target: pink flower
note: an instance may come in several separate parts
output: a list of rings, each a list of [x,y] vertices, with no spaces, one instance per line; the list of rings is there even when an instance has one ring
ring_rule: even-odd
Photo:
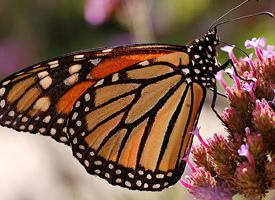
[[[232,46],[225,46],[221,48],[221,50],[227,52],[228,53],[230,58],[231,58],[235,65],[236,64],[238,63],[238,61],[235,55],[234,54],[233,49],[234,51],[234,47]]]
[[[252,70],[252,76],[247,78],[252,79],[256,76],[256,68],[254,63],[252,59],[253,55],[254,54],[250,54],[249,57],[247,57],[240,60],[243,61],[247,63],[250,67]]]
[[[274,49],[275,51],[275,46],[271,45],[267,45],[266,49],[263,50],[263,55],[268,58],[274,56],[275,56],[275,52]]]
[[[192,135],[193,133],[196,137],[197,135],[197,137],[203,146],[208,147],[208,145],[201,136],[200,131],[200,127],[196,127],[192,132]]]
[[[273,110],[265,99],[260,100],[262,101],[258,100],[257,99],[256,104],[255,108],[252,113],[253,119],[253,123],[256,129],[264,133],[270,133],[272,136],[272,131],[274,134],[275,124],[275,114],[274,110]]]
[[[239,92],[241,89],[241,83],[239,78],[234,72],[233,75],[232,75],[235,82],[236,87]]]
[[[244,144],[242,145],[241,146],[239,150],[238,149],[238,153],[241,157],[242,156],[248,157],[249,152],[249,148],[248,144]]]
[[[246,40],[245,42],[245,46],[247,49],[260,47],[264,47],[266,43],[266,39],[264,38],[258,38],[258,39],[254,37],[255,38],[253,38],[250,40]]]
[[[119,4],[121,0],[86,0],[85,10],[84,15],[85,13],[85,18],[87,22],[94,26],[98,26],[102,24],[108,20],[113,12],[117,7]]]
[[[265,38],[261,38],[257,39],[258,38],[253,38],[252,40],[248,40],[245,42],[245,46],[247,49],[254,48],[257,56],[260,60],[261,61],[263,61],[263,52],[261,48],[264,48],[266,44],[266,40]]]
[[[227,46],[222,49],[228,53],[230,58],[234,61],[235,66],[238,73],[243,79],[239,78],[232,69],[229,73],[233,78],[236,83],[232,86],[228,86],[224,80],[222,72],[217,74],[216,78],[226,90],[229,103],[222,116],[229,136],[220,136],[216,134],[210,139],[192,148],[193,159],[196,166],[196,171],[186,179],[189,181],[187,186],[190,193],[194,195],[197,199],[214,199],[223,194],[217,199],[226,199],[223,195],[232,194],[227,196],[230,200],[234,194],[242,194],[251,199],[262,199],[270,189],[274,189],[274,170],[275,162],[273,158],[275,125],[275,59],[275,47],[270,45],[268,47],[264,38],[247,40],[245,44],[246,48],[254,48],[258,58],[253,59],[252,55],[238,61],[233,52],[233,47]],[[202,141],[198,127],[192,132]]]
[[[0,67],[0,74],[5,76],[12,73],[12,72],[20,70],[25,65],[27,65],[34,59],[35,55],[32,45],[28,44],[25,43],[27,42],[17,41],[0,41],[0,62],[1,60]]]
[[[242,85],[243,90],[248,92],[251,98],[255,101],[257,100],[257,97],[256,97],[254,92],[256,88],[256,86],[255,82],[253,82],[247,83],[247,82],[243,84]]]
[[[239,150],[238,148],[238,153],[241,157],[242,156],[246,157],[249,162],[253,167],[254,163],[254,159],[250,151],[250,147],[249,144],[245,143],[247,144],[242,144],[240,148]],[[246,131],[248,131],[248,130],[247,128]],[[250,136],[250,135],[249,133],[249,138]],[[250,129],[249,131],[250,132]]]
[[[222,88],[227,89],[228,86],[227,85],[224,79],[223,78],[223,74],[224,72],[223,71],[219,71],[216,75],[216,80],[220,82],[220,84],[224,87]]]
[[[194,174],[195,171],[196,173],[196,168],[195,167],[191,162],[189,159],[190,151],[190,149],[189,149],[183,159],[187,164]]]

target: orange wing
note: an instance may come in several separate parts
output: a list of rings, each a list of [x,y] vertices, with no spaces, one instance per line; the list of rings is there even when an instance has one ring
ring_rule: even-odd
[[[67,125],[68,117],[76,100],[89,88],[93,86],[100,79],[147,59],[152,59],[181,49],[182,47],[178,46],[158,45],[132,45],[134,46],[118,47],[111,49],[102,49],[77,52],[43,62],[25,69],[6,78],[0,84],[0,124],[20,131],[35,133],[50,136],[60,142],[68,144],[67,129]]]
[[[183,173],[185,163],[182,158],[191,145],[192,136],[188,134],[196,124],[205,96],[205,88],[198,83],[190,83],[184,75],[179,66],[189,67],[189,56],[186,52],[186,48],[181,46],[157,45],[133,45],[135,46],[120,47],[73,53],[32,66],[12,75],[1,82],[0,93],[0,124],[17,130],[50,136],[56,140],[71,145],[75,156],[85,167],[88,172],[104,178],[110,183],[131,189],[159,191],[176,183]]]
[[[98,82],[84,92],[75,104],[68,122],[68,132],[74,155],[85,167],[88,172],[99,176],[105,179],[110,183],[131,189],[154,191],[159,191],[176,183],[184,171],[185,163],[182,159],[192,142],[192,135],[189,134],[195,126],[205,97],[205,88],[198,83],[188,82],[184,74],[180,72],[179,64],[189,66],[189,59],[188,54],[181,52],[173,52],[137,64],[112,73],[97,81]]]

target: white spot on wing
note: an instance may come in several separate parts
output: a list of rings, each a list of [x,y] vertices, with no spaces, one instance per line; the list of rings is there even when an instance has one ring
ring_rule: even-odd
[[[54,68],[59,66],[59,64],[58,60],[56,60],[54,61],[48,62],[48,65],[50,65],[50,68]]]
[[[41,79],[42,79],[49,75],[50,74],[46,71],[41,71],[43,72],[39,72],[37,76]]]
[[[160,188],[160,184],[155,184],[154,183],[153,188],[156,189]]]
[[[90,101],[91,97],[89,93],[85,94],[85,101],[88,101],[86,102]]]
[[[164,174],[158,174],[157,173],[156,178],[160,179],[164,178]]]
[[[83,54],[78,54],[80,55],[75,55],[73,58],[74,61],[78,61],[85,60],[85,55]]]
[[[31,130],[29,131],[33,130],[34,126],[32,124],[28,126],[28,130]]]
[[[168,172],[167,175],[168,177],[172,177],[173,173],[172,175],[172,172]]]
[[[101,80],[97,82],[94,86],[95,87],[102,85],[104,83],[104,79],[101,79]]]
[[[129,181],[125,181],[125,185],[128,187],[131,187],[131,183]]]
[[[89,161],[87,160],[85,160],[84,163],[86,167],[89,167]]]
[[[56,133],[56,129],[55,128],[51,128],[50,133],[51,135],[55,135]]]
[[[195,59],[199,59],[201,57],[198,55],[194,55],[194,56]]]
[[[64,123],[64,119],[63,118],[59,118],[57,121],[58,124],[63,124]]]
[[[104,53],[107,53],[113,51],[113,49],[106,49],[101,51]]]
[[[98,160],[93,163],[96,165],[102,165],[102,161]]]
[[[112,77],[112,82],[117,82],[115,81],[119,80],[119,76],[118,73],[115,73]]]
[[[75,109],[76,108],[80,107],[81,102],[79,101],[77,101],[75,105]]]
[[[4,86],[10,83],[10,80],[8,80],[2,83],[3,86],[4,84]]]
[[[13,111],[11,111],[7,114],[12,117],[15,115],[15,112]]]
[[[82,158],[82,154],[78,152],[77,151],[76,156],[81,159]]]
[[[146,177],[148,178],[146,179],[150,179],[148,180],[152,179],[152,177],[149,173]]]
[[[108,178],[110,178],[110,174],[109,173],[105,173],[105,177]]]
[[[66,137],[60,137],[60,141],[65,142],[69,141],[68,140]]]
[[[5,106],[5,100],[1,100],[0,105],[1,108],[4,108]]]
[[[98,65],[100,63],[101,59],[99,58],[97,59],[93,59],[89,60],[94,66]]]
[[[80,59],[84,58],[84,54],[78,54],[80,55],[75,55],[74,58],[76,59]]]
[[[140,187],[142,184],[142,183],[139,179],[136,183],[136,185]]]
[[[44,124],[45,123],[49,123],[51,119],[51,116],[49,115],[47,116],[43,119]]]
[[[144,66],[146,66],[150,64],[150,62],[146,60],[147,61],[140,62],[139,65]]]
[[[52,83],[52,78],[48,76],[46,77],[41,80],[39,81],[41,82],[39,82],[41,86],[44,90],[49,88]]]
[[[21,121],[23,122],[27,122],[28,120],[28,118],[27,117],[23,117]]]
[[[74,129],[70,128],[69,131],[69,132],[72,136],[75,132]]]
[[[72,120],[74,120],[78,117],[78,113],[76,112],[75,111],[72,117]]]
[[[116,183],[122,183],[122,181],[119,177],[117,180],[116,178]]]
[[[129,178],[134,178],[134,175],[132,173],[128,173]]]
[[[33,109],[38,110],[40,110],[44,112],[47,111],[50,105],[50,101],[49,97],[43,97],[39,99],[38,99],[35,103],[33,107]]]
[[[0,96],[3,96],[6,90],[5,88],[1,88],[0,91]]]
[[[40,128],[39,131],[41,133],[43,133],[47,130],[44,128]]]
[[[64,80],[64,84],[68,86],[72,85],[78,81],[78,76],[80,75],[77,73],[74,74]]]
[[[187,68],[182,68],[181,71],[185,74],[191,73],[189,72],[191,71]]]
[[[200,73],[200,70],[198,69],[194,69],[195,73],[198,74]]]
[[[59,63],[58,60],[54,60],[56,61],[52,61],[48,62],[48,65],[55,65]]]
[[[79,64],[74,64],[76,65],[71,65],[73,66],[69,67],[69,73],[72,74],[73,74],[81,70],[81,65]]]
[[[19,128],[22,130],[26,129],[27,128],[23,125],[22,124]]]
[[[191,79],[189,78],[188,78],[185,80],[187,84],[191,83]]]
[[[79,128],[82,124],[82,123],[79,119],[76,123],[76,124]]]

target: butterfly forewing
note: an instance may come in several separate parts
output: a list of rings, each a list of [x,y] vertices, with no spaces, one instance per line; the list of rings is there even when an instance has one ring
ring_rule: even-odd
[[[96,174],[111,183],[132,189],[158,191],[176,183],[183,173],[185,163],[182,159],[186,152],[190,148],[192,137],[189,133],[195,126],[205,95],[205,90],[198,84],[188,84],[185,79],[184,74],[179,73],[178,69],[180,61],[188,66],[189,60],[184,52],[177,52],[168,54],[152,59],[143,61],[130,67],[110,75],[100,80],[90,88],[85,91],[75,104],[68,122],[68,129],[69,139],[72,144],[73,152],[89,173]]]
[[[67,143],[66,126],[67,118],[70,111],[76,98],[88,88],[92,85],[92,81],[85,79],[90,70],[91,64],[83,62],[74,62],[73,59],[69,65],[61,60],[52,61],[11,76],[2,83],[2,87],[5,92],[2,96],[1,105],[1,124],[22,131],[28,131],[34,133],[38,132],[44,135],[50,135],[58,141]]]
[[[128,67],[145,59],[149,59],[172,52],[181,47],[176,46],[158,45],[153,47],[150,45],[135,45],[137,46],[119,47],[112,49],[101,49],[90,51],[84,51],[66,55],[62,57],[52,59],[27,68],[4,79],[0,84],[0,123],[1,125],[13,128],[19,131],[27,131],[33,133],[38,133],[51,136],[56,140],[60,142],[67,143],[67,122],[68,116],[71,111],[74,104],[79,97],[90,87],[95,84],[98,80],[107,76],[112,73]]]
[[[32,66],[3,80],[0,89],[0,124],[21,131],[26,131],[50,136],[56,140],[71,145],[74,155],[85,167],[90,174],[95,174],[105,179],[112,184],[132,189],[154,191],[159,191],[176,183],[183,173],[185,163],[182,159],[191,145],[193,136],[189,132],[195,127],[205,96],[205,89],[200,82],[191,81],[190,74],[186,73],[187,68],[190,72],[191,58],[186,47],[169,45],[132,45],[134,46],[118,47],[111,49],[101,49],[70,54]]]

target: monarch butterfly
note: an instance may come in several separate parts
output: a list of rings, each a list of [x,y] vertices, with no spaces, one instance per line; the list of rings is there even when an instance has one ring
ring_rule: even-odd
[[[135,190],[160,191],[176,183],[183,173],[186,161],[182,160],[192,145],[193,134],[189,134],[196,125],[206,96],[206,89],[210,88],[214,90],[212,107],[214,108],[216,96],[216,85],[215,74],[229,65],[231,60],[222,65],[217,62],[216,55],[216,48],[219,43],[216,24],[203,36],[195,40],[186,46],[151,44],[146,44],[89,50],[77,52],[51,59],[29,67],[2,80],[0,84],[0,125],[12,128],[19,131],[42,134],[51,137],[57,141],[71,146],[74,155],[86,169],[88,173],[97,175],[105,179],[112,184]]]

